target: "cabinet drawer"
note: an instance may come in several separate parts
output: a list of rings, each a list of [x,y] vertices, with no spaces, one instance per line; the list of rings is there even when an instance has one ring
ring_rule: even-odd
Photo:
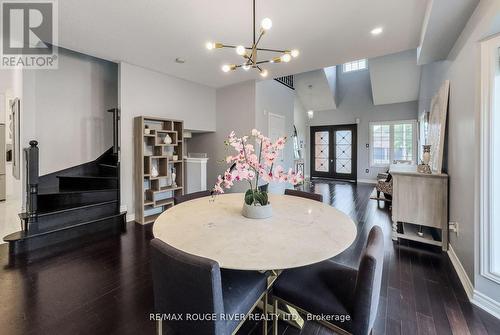
[[[415,176],[403,176],[399,175],[394,177],[393,192],[393,220],[396,221],[411,223],[432,227],[441,228],[447,224],[447,179]]]

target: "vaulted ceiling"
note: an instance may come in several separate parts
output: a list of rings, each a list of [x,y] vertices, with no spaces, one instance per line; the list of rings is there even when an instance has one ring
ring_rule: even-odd
[[[116,62],[123,61],[214,87],[219,87],[242,81],[259,78],[258,73],[239,71],[224,74],[220,69],[222,64],[239,62],[240,58],[233,50],[218,50],[210,52],[205,49],[206,41],[219,41],[230,44],[249,44],[251,40],[251,0],[215,0],[211,1],[193,0],[59,0],[59,45],[74,50]],[[317,0],[313,1],[293,0],[257,0],[257,22],[266,17],[273,19],[273,28],[263,37],[262,47],[301,49],[301,55],[288,64],[275,64],[267,66],[271,76],[294,74],[318,69],[360,58],[370,58],[416,48],[419,44],[421,31],[428,0]],[[380,36],[371,36],[370,31],[379,25],[385,30]],[[178,57],[184,58],[187,63],[179,64],[174,61]]]

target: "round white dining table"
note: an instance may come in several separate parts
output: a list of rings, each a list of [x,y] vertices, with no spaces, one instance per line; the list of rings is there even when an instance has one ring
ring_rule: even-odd
[[[330,258],[339,254],[352,244],[356,236],[357,229],[355,223],[345,214],[326,204],[311,200],[293,196],[269,194],[269,198],[273,211],[272,217],[265,219],[251,219],[241,216],[244,195],[238,192],[211,197],[205,197],[184,202],[169,209],[160,215],[154,223],[153,232],[155,237],[172,246],[187,253],[211,259],[217,261],[220,267],[225,269],[265,271],[270,270],[280,270],[313,264]]]

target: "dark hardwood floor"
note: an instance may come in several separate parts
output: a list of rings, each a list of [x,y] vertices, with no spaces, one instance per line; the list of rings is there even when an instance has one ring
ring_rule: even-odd
[[[0,334],[155,334],[155,323],[148,318],[153,309],[153,298],[149,256],[149,241],[152,237],[150,228],[130,223],[125,234],[78,247],[72,251],[45,259],[8,265],[8,253],[6,244],[0,245],[0,260],[2,264],[0,271]],[[358,226],[358,235],[354,244],[343,253],[335,257],[336,261],[352,266],[356,266],[368,232],[373,225],[379,225],[384,229],[386,246],[383,280],[380,304],[374,334],[500,334],[500,321],[469,303],[456,274],[446,255],[438,249],[410,243],[393,244],[390,238],[391,227],[388,209],[369,198],[373,185],[325,181],[315,181],[308,188],[312,191],[323,194],[325,201],[352,217]],[[247,323],[240,333],[251,334],[261,334],[259,325]],[[281,334],[294,335],[299,332],[283,323]]]

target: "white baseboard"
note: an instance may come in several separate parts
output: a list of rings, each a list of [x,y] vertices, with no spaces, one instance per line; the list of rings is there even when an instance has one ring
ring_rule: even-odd
[[[475,289],[460,261],[450,244],[448,252],[448,255],[452,264],[470,301],[473,304],[497,318],[500,319],[500,303],[492,299],[480,292]]]
[[[448,255],[452,264],[469,299],[470,300],[474,299],[473,298],[474,292],[474,288],[472,283],[467,274],[451,245],[449,245]]]
[[[129,213],[127,210],[127,205],[122,205],[124,204],[120,205],[120,212],[126,212],[126,222],[130,222],[135,220],[135,213]]]
[[[135,221],[135,213],[127,213],[126,216],[126,221],[128,222]]]
[[[360,183],[376,184],[377,184],[377,180],[367,179],[357,179],[357,182]]]
[[[473,304],[487,312],[492,315],[498,319],[500,319],[500,303],[492,299],[480,292],[476,290],[474,290],[474,295],[472,300],[471,301]]]

